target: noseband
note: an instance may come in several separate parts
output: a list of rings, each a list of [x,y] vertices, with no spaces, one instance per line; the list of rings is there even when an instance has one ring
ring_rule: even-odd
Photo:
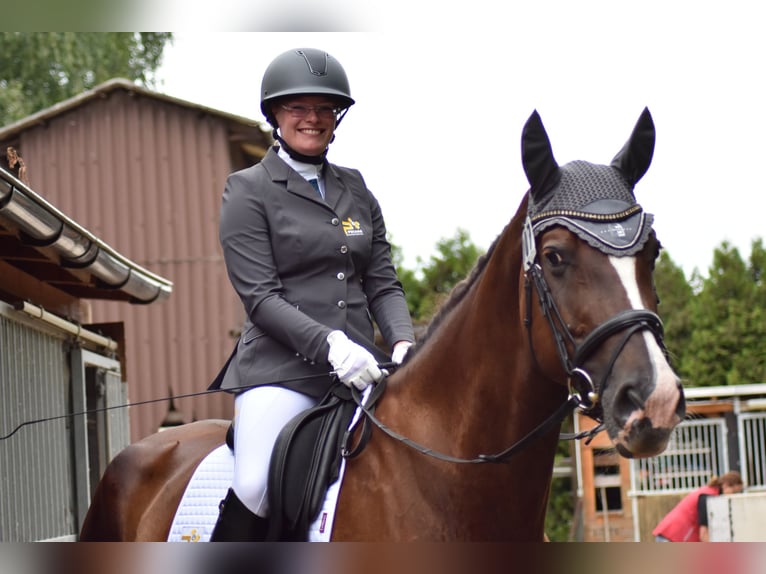
[[[631,309],[620,312],[595,328],[578,345],[562,317],[539,265],[531,221],[527,218],[523,234],[523,259],[525,270],[526,314],[524,321],[528,334],[530,348],[535,362],[539,365],[536,358],[531,334],[532,314],[531,292],[534,285],[543,316],[547,319],[553,336],[561,365],[567,376],[570,396],[576,399],[577,407],[596,420],[602,422],[598,407],[609,376],[618,357],[632,335],[643,330],[650,330],[666,357],[667,353],[663,338],[664,331],[662,322],[658,315],[646,309]],[[624,331],[623,337],[615,348],[602,378],[598,384],[594,384],[592,376],[583,366],[585,362],[607,339]],[[573,349],[573,357],[570,358],[569,347]]]

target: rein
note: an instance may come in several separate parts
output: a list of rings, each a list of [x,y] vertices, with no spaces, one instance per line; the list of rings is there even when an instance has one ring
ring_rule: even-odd
[[[373,390],[366,403],[357,389],[352,389],[351,396],[368,420],[388,436],[404,444],[420,453],[445,462],[464,464],[505,463],[513,456],[539,437],[561,422],[566,415],[580,404],[580,397],[574,394],[549,417],[525,436],[510,447],[496,454],[480,454],[473,458],[461,458],[439,452],[418,443],[394,431],[379,420],[374,414],[374,407],[385,389],[386,379],[383,379]],[[369,426],[365,426],[363,437],[359,444],[353,449],[349,449],[347,444],[354,432],[356,427],[351,427],[343,438],[342,456],[347,459],[354,458],[362,451],[371,434]],[[590,435],[591,431],[584,433],[578,433],[570,438],[581,438]]]

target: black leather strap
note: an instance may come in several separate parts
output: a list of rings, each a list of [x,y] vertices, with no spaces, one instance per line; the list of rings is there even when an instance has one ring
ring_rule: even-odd
[[[500,463],[508,462],[511,457],[527,446],[533,441],[558,424],[575,408],[580,404],[579,396],[573,395],[548,418],[515,444],[500,453],[489,455],[481,454],[474,458],[464,458],[456,457],[439,452],[418,443],[394,431],[377,419],[371,409],[363,403],[360,393],[356,389],[352,389],[352,396],[354,400],[361,409],[367,419],[388,436],[423,454],[446,462],[467,464]]]
[[[591,332],[576,349],[574,360],[574,365],[580,365],[599,346],[607,339],[613,335],[634,326],[638,326],[642,329],[648,329],[654,334],[664,351],[664,345],[662,338],[664,329],[662,322],[658,315],[646,309],[632,309],[621,312],[604,322]]]

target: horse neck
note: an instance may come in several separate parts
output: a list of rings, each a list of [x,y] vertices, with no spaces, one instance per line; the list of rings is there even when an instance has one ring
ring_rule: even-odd
[[[488,447],[486,428],[497,428],[498,449],[506,447],[542,420],[557,406],[541,388],[550,384],[546,381],[540,381],[529,348],[522,318],[521,234],[526,208],[526,199],[517,213],[490,250],[484,266],[458,301],[448,300],[444,307],[449,311],[443,316],[437,316],[438,326],[428,332],[421,348],[402,371],[396,381],[408,419],[413,420],[411,415],[433,422],[434,435],[447,430],[462,432],[465,449],[470,450],[480,443],[485,452]]]
[[[539,379],[529,350],[522,312],[521,234],[526,202],[489,251],[477,272],[458,296],[454,293],[406,363],[389,379],[389,388],[378,408],[379,419],[402,435],[433,450],[465,459],[500,452],[515,444],[546,419],[566,397],[551,400],[547,381]],[[379,468],[392,469],[386,480],[394,482],[390,495],[381,504],[380,515],[385,515],[389,507],[402,508],[423,518],[410,532],[396,528],[396,537],[417,539],[433,529],[446,539],[477,540],[541,540],[558,430],[553,430],[516,454],[506,464],[440,464],[424,454],[389,441],[373,441],[367,469],[366,486]]]

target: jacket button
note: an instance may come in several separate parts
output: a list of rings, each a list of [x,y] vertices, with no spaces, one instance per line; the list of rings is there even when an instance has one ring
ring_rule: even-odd
[[[339,308],[344,309],[346,306],[346,302],[342,300],[338,301],[337,305]]]
[[[342,281],[343,280],[345,279],[345,275],[343,272],[339,272],[336,277],[337,277],[337,279]]]
[[[346,254],[348,251],[348,247],[347,245],[343,245],[340,247],[340,251],[342,254]]]
[[[338,226],[340,222],[340,220],[336,217],[335,217],[331,219],[331,224],[334,226]]]

